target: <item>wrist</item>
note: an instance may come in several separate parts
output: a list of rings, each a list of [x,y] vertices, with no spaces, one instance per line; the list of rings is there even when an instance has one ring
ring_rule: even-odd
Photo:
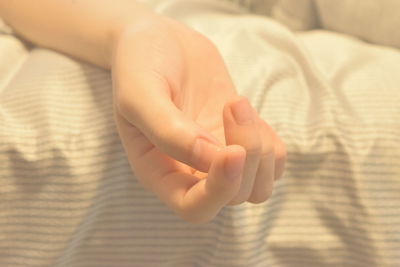
[[[111,68],[112,61],[117,48],[119,43],[123,40],[137,32],[145,31],[153,25],[161,24],[163,20],[163,17],[142,4],[136,4],[139,6],[134,9],[135,11],[133,15],[131,11],[127,16],[121,16],[117,18],[113,19],[108,33],[108,41],[106,50],[106,55],[107,65]]]

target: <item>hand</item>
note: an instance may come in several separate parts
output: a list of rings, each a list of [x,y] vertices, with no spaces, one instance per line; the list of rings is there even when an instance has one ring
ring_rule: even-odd
[[[216,48],[208,39],[191,29],[175,21],[159,16],[154,16],[140,23],[123,29],[113,49],[112,73],[113,77],[115,121],[130,163],[141,184],[154,193],[167,205],[186,220],[196,223],[210,221],[226,204],[239,204],[246,201],[257,203],[264,201],[270,197],[274,180],[282,175],[285,158],[285,149],[283,143],[266,123],[261,120],[245,98],[238,96],[221,57]]]

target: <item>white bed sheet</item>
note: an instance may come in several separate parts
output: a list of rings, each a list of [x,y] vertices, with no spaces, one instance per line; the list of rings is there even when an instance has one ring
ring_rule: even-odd
[[[326,31],[314,31],[294,34],[283,26],[269,19],[245,14],[223,2],[171,0],[155,6],[159,12],[180,20],[208,36],[220,49],[239,92],[248,97],[264,119],[273,127],[286,143],[288,154],[287,168],[284,177],[276,183],[274,194],[268,202],[256,205],[250,204],[224,208],[214,221],[204,225],[191,225],[180,220],[150,194],[143,190],[132,175],[112,121],[110,73],[42,48],[27,49],[16,37],[0,34],[0,266],[398,266],[400,246],[400,88],[400,53],[395,49],[367,44],[348,36]]]

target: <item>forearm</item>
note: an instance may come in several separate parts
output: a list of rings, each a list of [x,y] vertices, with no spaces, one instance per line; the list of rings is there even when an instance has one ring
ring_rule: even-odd
[[[115,39],[124,25],[138,23],[155,15],[153,12],[143,5],[132,0],[56,0],[36,0],[32,1],[20,0],[0,0],[0,16],[20,35],[35,44],[56,50],[106,68],[110,68],[112,46]]]

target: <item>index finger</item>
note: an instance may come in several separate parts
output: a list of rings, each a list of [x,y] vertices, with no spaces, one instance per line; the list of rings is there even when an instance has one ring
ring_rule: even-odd
[[[194,223],[201,223],[206,222],[214,218],[221,209],[229,203],[238,192],[240,187],[243,169],[246,157],[246,152],[242,147],[236,145],[226,147],[220,150],[214,161],[212,162],[209,174],[205,179],[201,179],[189,173],[177,172],[173,172],[164,176],[160,180],[157,191],[160,198],[178,214],[187,221]]]

